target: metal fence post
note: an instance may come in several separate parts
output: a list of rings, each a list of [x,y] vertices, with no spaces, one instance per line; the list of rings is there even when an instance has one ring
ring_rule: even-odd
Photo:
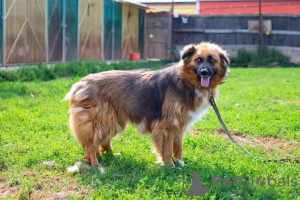
[[[76,19],[77,17],[76,21],[77,19],[77,33],[78,31],[77,38],[77,60],[80,60],[80,55],[79,57],[80,51],[79,53],[80,49],[80,45],[79,47],[80,43],[80,29],[79,25],[80,15],[80,0],[77,0],[77,9],[76,7],[77,11],[77,14]]]
[[[114,18],[115,20],[114,13],[114,6],[115,2],[113,0],[112,3],[112,28],[111,32],[112,42],[112,60],[114,60],[114,48],[115,50],[114,46],[115,48],[114,42],[115,44],[115,23]]]
[[[2,17],[2,39],[1,37],[2,41],[2,49],[3,53],[2,51],[3,61],[3,67],[7,66],[6,65],[6,50],[5,46],[6,48],[5,34],[6,30],[5,29],[6,26],[5,25],[6,21],[5,23],[6,19],[5,21],[5,0],[1,0],[2,8],[1,19]]]
[[[65,62],[66,60],[66,0],[62,0],[62,26],[61,24],[62,28],[62,61]]]
[[[49,61],[49,37],[48,39],[49,27],[48,29],[49,25],[48,18],[49,0],[47,0],[46,3],[46,62],[48,65]]]
[[[261,6],[262,8],[261,4],[261,0],[259,0],[259,48],[261,51],[263,44],[263,32],[262,34],[263,28],[263,23],[262,19]]]

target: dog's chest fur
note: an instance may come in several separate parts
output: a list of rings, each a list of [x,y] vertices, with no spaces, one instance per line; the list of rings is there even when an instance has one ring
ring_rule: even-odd
[[[208,92],[203,92],[198,89],[195,89],[195,110],[193,111],[189,111],[188,114],[189,115],[188,118],[187,124],[185,128],[185,132],[191,131],[190,130],[190,129],[197,121],[201,120],[208,111],[210,105]]]

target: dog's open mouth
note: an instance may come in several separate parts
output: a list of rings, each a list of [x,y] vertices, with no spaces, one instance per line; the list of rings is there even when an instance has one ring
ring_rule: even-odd
[[[201,77],[201,86],[204,87],[208,87],[210,83],[210,80],[211,76],[206,77],[202,76]]]

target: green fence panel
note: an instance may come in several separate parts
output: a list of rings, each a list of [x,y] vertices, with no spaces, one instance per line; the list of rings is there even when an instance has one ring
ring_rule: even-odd
[[[66,27],[65,28],[66,32],[65,33],[66,56],[65,55],[66,61],[78,60],[79,33],[78,27],[79,9],[79,4],[78,0],[71,0],[73,1],[67,0],[63,0],[66,1],[65,16]]]
[[[114,59],[117,60],[121,60],[122,56],[122,4],[120,3],[114,2],[114,44],[113,42],[114,50]]]
[[[104,29],[103,27],[104,31],[104,59],[107,60],[112,60],[112,24],[112,15],[113,2],[109,0],[104,0]]]
[[[48,58],[50,62],[59,61],[68,61],[77,60],[78,56],[78,16],[78,0],[74,0],[70,1],[66,0],[48,0],[47,4],[48,16],[47,26],[48,28]]]
[[[50,62],[61,61],[62,61],[62,13],[62,0],[48,0],[47,4],[48,14],[47,26],[48,36],[48,59]]]
[[[139,30],[138,42],[138,50],[141,56],[141,58],[144,58],[144,44],[145,40],[144,42],[145,36],[145,10],[143,10],[139,9],[139,13],[138,20],[139,25],[138,32]]]
[[[120,60],[122,56],[122,4],[109,0],[104,0],[104,59],[107,60]]]

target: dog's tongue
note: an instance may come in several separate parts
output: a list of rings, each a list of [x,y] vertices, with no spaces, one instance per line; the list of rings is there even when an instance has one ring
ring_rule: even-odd
[[[201,86],[204,87],[208,87],[209,86],[210,78],[211,77],[201,77]]]

